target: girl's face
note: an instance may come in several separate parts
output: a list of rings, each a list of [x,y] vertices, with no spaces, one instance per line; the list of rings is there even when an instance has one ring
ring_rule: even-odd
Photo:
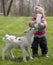
[[[35,12],[38,13],[39,13],[40,10],[39,7],[36,7]]]

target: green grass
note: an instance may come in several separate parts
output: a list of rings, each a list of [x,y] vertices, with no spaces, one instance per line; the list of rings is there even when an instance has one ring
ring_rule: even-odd
[[[14,59],[10,57],[9,56],[7,51],[6,56],[6,60],[4,61],[2,61],[2,50],[5,46],[5,44],[2,40],[2,38],[3,38],[5,34],[9,34],[17,36],[21,36],[25,35],[23,32],[24,30],[28,28],[28,24],[30,20],[30,17],[0,17],[0,65],[53,65],[53,17],[46,17],[47,22],[48,24],[46,38],[47,36],[48,45],[48,49],[49,47],[48,52],[50,57],[48,58],[46,58],[41,56],[41,52],[39,49],[39,57],[40,55],[39,59],[34,59],[32,60],[28,59],[28,54],[27,57],[27,62],[25,63],[26,62],[22,62],[22,55],[21,50],[17,49],[12,49],[13,53],[15,57]],[[30,48],[30,50],[31,50],[31,49]],[[31,51],[31,53],[32,53],[32,52]]]

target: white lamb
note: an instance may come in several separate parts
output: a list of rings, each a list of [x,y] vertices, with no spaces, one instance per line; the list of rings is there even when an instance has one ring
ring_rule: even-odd
[[[15,48],[20,48],[22,52],[23,56],[23,61],[26,62],[26,54],[25,56],[26,51],[27,51],[30,58],[31,60],[32,58],[32,57],[28,48],[30,45],[31,47],[31,45],[33,41],[33,35],[35,31],[35,28],[30,28],[32,29],[29,29],[25,31],[26,35],[21,37],[18,37],[6,34],[4,38],[3,39],[6,43],[6,45],[2,52],[2,60],[5,60],[5,54],[8,50],[9,52],[9,54],[13,57],[15,56],[12,54],[12,50],[10,49]]]

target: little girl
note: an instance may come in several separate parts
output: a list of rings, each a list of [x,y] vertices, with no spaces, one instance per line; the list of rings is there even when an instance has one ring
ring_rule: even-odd
[[[38,5],[34,7],[34,17],[32,18],[32,22],[29,23],[30,28],[33,27],[37,28],[36,29],[35,33],[34,34],[34,39],[32,44],[32,48],[33,56],[34,57],[38,58],[38,44],[40,46],[41,50],[43,56],[48,57],[48,52],[47,41],[45,33],[46,35],[46,28],[47,24],[44,18],[44,13],[45,15],[44,9],[39,5]]]

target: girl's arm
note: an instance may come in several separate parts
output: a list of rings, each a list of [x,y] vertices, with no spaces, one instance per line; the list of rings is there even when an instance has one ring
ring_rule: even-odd
[[[45,28],[47,27],[47,22],[45,21],[42,23],[38,23],[39,26]]]
[[[43,23],[41,22],[42,14],[37,14],[36,21],[37,24],[35,24],[35,27],[39,26],[45,28],[46,28],[47,24],[47,22],[45,20]]]

